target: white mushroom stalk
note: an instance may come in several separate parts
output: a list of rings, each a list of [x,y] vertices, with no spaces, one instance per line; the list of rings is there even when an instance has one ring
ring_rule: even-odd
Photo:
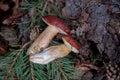
[[[34,63],[43,64],[47,64],[52,61],[58,58],[63,57],[69,54],[71,51],[65,44],[61,44],[61,45],[54,46],[47,48],[43,51],[40,53],[35,54],[31,55],[30,56],[30,61]]]
[[[28,55],[33,54],[34,54],[41,51],[45,48],[48,47],[49,44],[57,33],[58,33],[58,31],[55,27],[49,26],[37,37],[37,38],[30,47],[27,52]]]
[[[76,53],[78,53],[80,48],[80,47],[76,41],[72,38],[68,36],[64,36],[66,37],[63,37],[65,44],[61,44],[61,45],[54,46],[47,48],[41,52],[36,54],[30,55],[30,61],[35,62],[33,63],[43,64],[47,64],[52,61],[58,58],[59,58],[63,57],[67,55],[72,51]]]

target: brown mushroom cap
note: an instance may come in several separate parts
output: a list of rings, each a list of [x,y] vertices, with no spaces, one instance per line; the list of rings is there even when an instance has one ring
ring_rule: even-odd
[[[65,42],[65,45],[69,47],[71,50],[72,51],[75,53],[79,53],[80,47],[77,41],[72,38],[73,37],[68,36],[64,36],[62,37],[64,44]]]
[[[42,18],[45,23],[51,26],[52,26],[56,27],[59,31],[59,33],[66,34],[64,35],[70,34],[70,30],[66,23],[62,20],[59,18],[55,16],[43,16]]]

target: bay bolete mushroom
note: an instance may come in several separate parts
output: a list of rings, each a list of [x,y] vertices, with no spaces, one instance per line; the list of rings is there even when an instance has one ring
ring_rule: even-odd
[[[27,54],[34,54],[41,51],[43,49],[47,48],[52,39],[58,34],[56,33],[60,33],[66,35],[70,34],[70,30],[65,22],[59,18],[55,16],[43,16],[42,18],[45,23],[49,25],[48,26],[38,37],[33,43],[30,47],[27,52]]]
[[[80,47],[77,42],[77,40],[76,42],[73,38],[65,36],[64,38],[63,36],[63,39],[65,43],[65,44],[58,45],[56,46],[52,46],[48,48],[47,48],[43,51],[39,53],[31,55],[30,56],[30,61],[35,62],[33,63],[43,64],[47,64],[52,61],[58,58],[63,57],[67,55],[72,51],[76,53],[78,53],[80,48]]]
[[[34,63],[43,64],[47,64],[52,61],[56,59],[56,58],[63,57],[70,53],[71,50],[69,49],[68,48],[66,45],[62,44],[61,45],[53,46],[50,47],[45,49],[45,50],[40,53],[35,54],[31,55],[30,56],[30,61],[32,61]]]
[[[66,46],[72,50],[70,51],[73,51],[75,53],[79,53],[80,46],[79,46],[78,42],[71,37],[69,36],[63,36],[62,39],[65,45],[68,45]]]

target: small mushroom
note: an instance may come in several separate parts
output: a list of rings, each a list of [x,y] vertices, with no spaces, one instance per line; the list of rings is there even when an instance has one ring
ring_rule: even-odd
[[[78,53],[80,48],[80,46],[78,44],[73,38],[65,36],[64,38],[63,36],[63,39],[65,43],[65,44],[58,45],[56,46],[52,46],[48,48],[47,48],[41,52],[36,54],[30,55],[30,61],[35,62],[33,63],[43,64],[47,64],[52,61],[58,58],[63,57],[67,55],[72,51],[76,53]]]
[[[63,36],[62,39],[65,45],[68,45],[66,46],[72,50],[70,51],[73,51],[75,53],[79,53],[80,46],[79,46],[78,42],[73,39],[72,37],[68,36]]]
[[[48,46],[51,41],[57,34],[58,33],[60,33],[66,35],[70,34],[70,30],[65,22],[63,21],[59,18],[55,16],[45,16],[41,18],[43,19],[43,20],[47,25],[48,23],[48,26],[38,37],[33,43],[28,50],[27,53],[27,54],[31,55],[29,54],[34,54],[41,51],[42,50],[48,47]]]

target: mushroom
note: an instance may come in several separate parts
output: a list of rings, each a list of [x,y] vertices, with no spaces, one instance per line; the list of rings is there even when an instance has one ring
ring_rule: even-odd
[[[76,41],[72,38],[68,36],[64,36],[66,37],[63,37],[63,42],[64,40],[65,44],[58,45],[49,47],[45,49],[41,52],[36,54],[30,55],[30,61],[35,63],[42,64],[47,64],[52,61],[58,58],[63,57],[67,55],[72,51],[76,53],[78,53],[80,48],[80,47],[77,42],[78,41]]]
[[[70,53],[71,50],[64,44],[61,44],[56,46],[52,46],[48,48],[47,48],[43,51],[40,53],[38,53],[30,55],[30,61],[32,61],[34,63],[43,64],[47,64],[52,61],[56,59],[56,58],[63,57]]]
[[[68,36],[63,36],[62,39],[65,45],[68,45],[66,46],[72,50],[70,51],[73,51],[75,53],[79,53],[80,46],[79,46],[78,42],[73,39],[72,37]]]
[[[65,22],[63,21],[59,18],[55,16],[43,16],[42,18],[45,23],[49,25],[48,26],[38,37],[33,43],[28,50],[27,53],[27,54],[31,55],[29,54],[34,54],[41,51],[42,50],[48,47],[48,46],[51,41],[57,34],[58,33],[60,33],[66,35],[70,34],[70,30]]]

